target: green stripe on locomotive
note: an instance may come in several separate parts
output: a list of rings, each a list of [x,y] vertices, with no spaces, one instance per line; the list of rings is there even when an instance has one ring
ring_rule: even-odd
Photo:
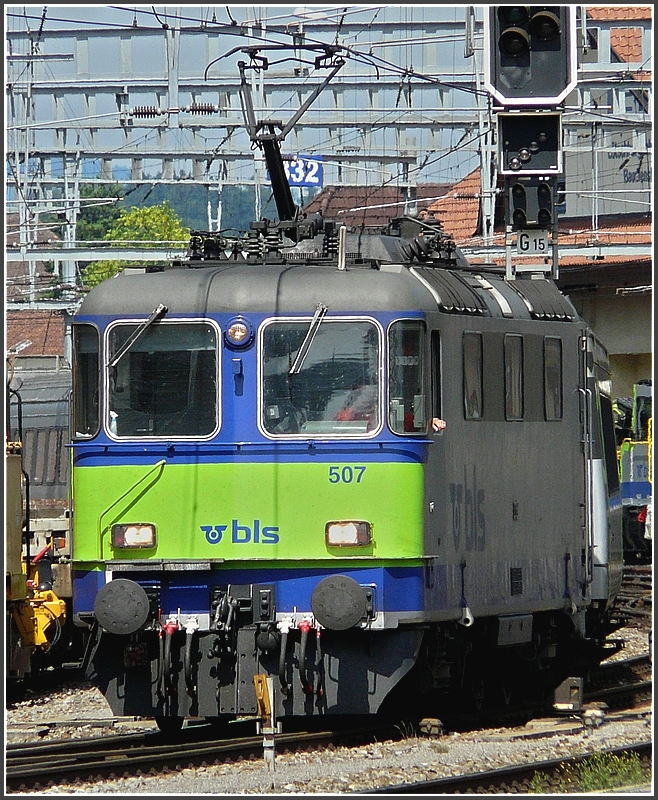
[[[423,555],[423,464],[412,463],[327,464],[323,463],[168,464],[161,462],[154,466],[109,466],[75,467],[73,477],[74,505],[74,561],[79,565],[115,558],[201,559],[301,561],[366,556],[389,561],[417,559]],[[362,520],[372,524],[372,545],[356,547],[328,547],[324,540],[327,521]],[[153,523],[158,533],[154,549],[112,549],[111,527],[123,523]]]

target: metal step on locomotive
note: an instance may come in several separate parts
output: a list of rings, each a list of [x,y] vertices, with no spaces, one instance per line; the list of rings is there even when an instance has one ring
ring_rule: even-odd
[[[275,719],[328,715],[381,714],[400,707],[426,715],[458,696],[479,707],[510,701],[527,684],[550,694],[567,676],[576,676],[614,650],[605,638],[616,625],[610,611],[622,577],[621,509],[607,353],[551,279],[533,275],[510,280],[496,268],[473,267],[439,225],[403,215],[382,230],[352,230],[296,209],[283,167],[280,144],[291,124],[255,123],[245,76],[248,69],[268,66],[250,49],[250,63],[240,62],[247,128],[266,158],[280,221],[258,220],[243,238],[196,232],[187,258],[172,265],[129,268],[88,292],[73,324],[73,589],[75,622],[90,629],[85,674],[103,691],[115,714],[154,716],[163,729],[177,728],[191,716],[227,721],[260,715],[254,676],[273,680]],[[339,68],[335,52],[326,52],[316,65]]]

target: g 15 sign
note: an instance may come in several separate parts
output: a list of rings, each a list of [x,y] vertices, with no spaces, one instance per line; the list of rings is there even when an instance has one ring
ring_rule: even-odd
[[[322,156],[314,156],[298,155],[296,156],[284,156],[284,166],[286,175],[290,186],[309,187],[323,187],[323,169]]]

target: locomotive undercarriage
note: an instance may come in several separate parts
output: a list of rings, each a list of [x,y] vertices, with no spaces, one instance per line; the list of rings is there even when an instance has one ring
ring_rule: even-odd
[[[585,675],[588,669],[615,651],[613,645],[603,646],[606,629],[594,610],[583,637],[563,610],[526,616],[533,633],[522,642],[510,644],[499,632],[499,617],[478,619],[469,627],[453,622],[406,626],[385,630],[369,630],[366,626],[334,631],[323,627],[312,617],[276,619],[273,586],[213,587],[211,594],[210,628],[201,628],[195,616],[172,617],[164,621],[151,602],[151,620],[143,628],[122,636],[96,626],[86,658],[86,676],[100,688],[116,715],[154,716],[163,729],[180,725],[186,716],[225,720],[258,716],[254,676],[271,676],[275,684],[275,713],[277,717],[401,713],[409,718],[443,714],[445,710],[478,712],[511,706],[534,695],[550,699],[555,687],[568,676]]]
[[[420,718],[435,716],[492,713],[523,707],[529,703],[543,703],[548,711],[552,705],[555,689],[568,677],[585,677],[588,671],[619,650],[624,643],[605,639],[606,635],[621,625],[624,621],[600,618],[595,610],[586,623],[586,636],[579,635],[570,616],[561,611],[533,614],[532,640],[516,645],[498,645],[499,617],[478,619],[468,628],[456,623],[446,623],[430,627],[426,634],[417,664],[387,699],[383,711],[403,710],[407,716]]]
[[[340,632],[314,629],[311,636],[303,629],[291,630],[285,640],[256,625],[249,625],[232,632],[198,631],[193,634],[180,630],[144,630],[124,637],[97,630],[87,664],[86,674],[102,691],[115,714],[163,717],[223,717],[227,719],[257,715],[257,704],[253,678],[258,674],[270,675],[275,681],[276,715],[280,717],[331,714],[375,714],[384,698],[416,661],[423,636],[421,629],[398,631],[366,631],[359,629]],[[259,648],[258,639],[264,635],[278,640],[275,648],[267,653]]]

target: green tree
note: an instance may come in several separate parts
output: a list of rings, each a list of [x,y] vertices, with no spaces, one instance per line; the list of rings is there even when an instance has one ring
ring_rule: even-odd
[[[109,184],[93,185],[83,184],[80,188],[81,203],[76,226],[76,239],[86,241],[101,240],[116,223],[120,216],[121,210],[119,203],[123,195],[123,187],[118,184]],[[117,198],[117,202],[112,202],[111,198]],[[93,202],[83,202],[89,199]]]
[[[190,232],[182,223],[179,217],[170,207],[167,201],[160,205],[143,208],[134,207],[122,211],[114,224],[103,238],[112,243],[124,242],[133,247],[148,247],[158,243],[166,243],[177,244],[188,241]],[[117,273],[131,262],[109,260],[89,263],[83,273],[83,283],[90,288]],[[141,246],[138,242],[145,242]]]

